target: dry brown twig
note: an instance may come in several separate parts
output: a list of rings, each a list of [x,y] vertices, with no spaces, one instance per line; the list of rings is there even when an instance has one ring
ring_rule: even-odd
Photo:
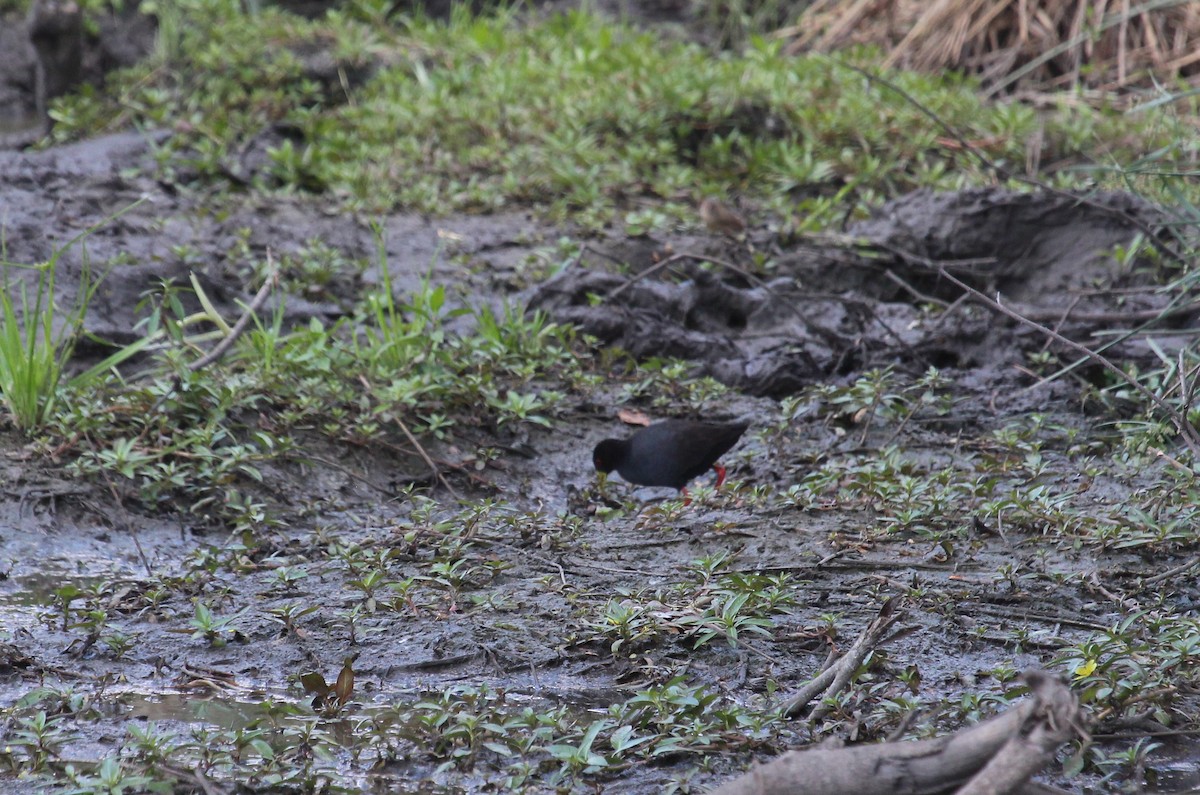
[[[256,313],[262,306],[279,280],[279,271],[274,267],[270,250],[266,253],[270,273],[236,323],[213,349],[199,359],[186,365],[189,371],[195,372],[218,361],[245,331]],[[150,408],[146,414],[153,415],[159,411],[169,398],[178,392],[182,384],[182,380],[179,375],[175,375],[170,389],[165,391]],[[143,441],[152,428],[152,424],[146,423],[138,437],[138,442]],[[212,317],[213,309],[209,315],[213,322],[224,324],[220,316]],[[152,371],[149,370],[131,380],[149,377]],[[202,295],[198,295],[202,303],[208,306],[207,298]],[[193,283],[197,292],[200,289],[193,274]]]
[[[220,360],[247,329],[254,316],[263,305],[273,289],[278,285],[279,273],[273,264],[271,252],[267,251],[269,274],[238,320],[209,352],[186,366],[189,371],[196,372]],[[215,310],[211,310],[205,313],[205,319],[223,327],[224,321],[218,316],[214,316]],[[151,410],[152,414],[165,400],[164,395]],[[149,377],[150,370],[132,379]],[[199,295],[202,303],[208,308],[207,298]],[[180,385],[177,377],[175,385],[171,391],[175,391]],[[198,283],[192,282],[197,285],[195,289],[199,291]]]
[[[614,298],[638,282],[654,274],[676,262],[686,259],[689,256],[685,254],[674,254],[660,261],[631,277],[624,283],[619,286],[606,296],[607,300]]]
[[[1181,79],[1196,86],[1200,59],[1200,7],[1192,0],[1146,0],[1115,3],[1110,0],[951,0],[817,0],[804,9],[797,23],[773,34],[788,41],[784,50],[791,55],[801,51],[834,52],[855,44],[874,44],[888,50],[887,65],[941,72],[948,69],[978,75],[990,97],[1020,85],[1023,91],[1070,89],[1071,96],[1083,96],[1096,105],[1138,101],[1137,93],[1115,94],[1130,85],[1170,84]]]
[[[279,283],[279,272],[274,268],[270,251],[267,251],[267,258],[270,275],[264,282],[233,327],[209,353],[188,365],[188,369],[195,372],[219,360],[246,330],[257,311],[262,307],[273,288]]]
[[[1061,335],[1057,335],[1057,339],[1068,343],[1078,351],[1085,352],[1083,356],[1025,389],[1034,389],[1040,385],[1065,375],[1086,361],[1109,361],[1103,357],[1103,351],[1116,345],[1148,327],[1156,320],[1195,310],[1198,305],[1195,300],[1191,303],[1174,306],[1167,306],[1163,309],[1143,312],[1123,312],[1119,314],[1106,312],[1076,312],[1072,316],[1079,321],[1092,322],[1107,322],[1125,319],[1140,322],[1139,327],[1123,331],[1096,349],[1081,346]],[[931,270],[946,269],[950,263],[937,262],[929,258],[885,244],[872,242],[871,246],[886,252],[909,263],[920,265]],[[1056,319],[1062,313],[1020,307],[1020,311],[1007,307],[1003,312],[1015,319],[1019,318],[1033,327],[1052,335],[1050,330],[1037,323],[1041,319]],[[1181,401],[1185,411],[1177,412],[1178,417],[1185,418],[1190,411],[1196,382],[1194,380],[1192,389],[1186,391],[1186,400]],[[992,301],[980,291],[964,291],[952,306],[958,306],[961,300],[972,297],[972,292],[983,299],[982,303],[987,307]],[[918,292],[906,282],[888,271],[888,276],[919,299],[929,299]],[[1200,364],[1193,369],[1196,381],[1200,381]],[[1132,378],[1118,368],[1117,371],[1122,373],[1122,378],[1132,383]],[[1188,471],[1186,467],[1167,457],[1171,464]],[[958,285],[963,284],[952,276],[950,279]],[[1166,406],[1164,398],[1161,404]],[[1158,455],[1166,455],[1160,451]],[[1148,394],[1147,390],[1141,390]]]
[[[153,570],[140,541],[140,537],[125,505],[120,492],[110,476],[109,472],[101,469],[101,474],[104,479],[114,503],[120,511],[122,516],[119,528],[122,534],[126,534],[133,540],[136,551],[149,577],[154,577]],[[109,512],[97,510],[97,515],[104,516],[111,522],[112,518]]]
[[[450,491],[450,496],[457,500],[459,494],[443,475],[442,470],[426,451],[425,447],[419,442],[400,417],[395,417],[396,424],[408,442],[425,463],[433,477],[434,483],[440,483],[446,491]],[[364,378],[363,387],[371,388]]]
[[[903,615],[897,607],[897,600],[893,597],[885,602],[874,619],[865,627],[860,635],[841,657],[830,664],[795,695],[780,706],[780,713],[787,717],[795,717],[811,702],[819,696],[823,699],[835,695],[844,689],[869,653],[878,646],[880,641],[895,622]],[[829,708],[819,703],[808,716],[809,721],[819,721],[828,714]]]
[[[396,416],[395,421],[409,442],[429,468],[436,481],[442,485],[456,500],[459,496],[442,473],[438,466],[400,418]]]
[[[1196,457],[1200,459],[1200,434],[1184,414],[1102,355],[1073,340],[1004,306],[999,299],[992,299],[973,287],[955,277],[943,268],[938,268],[939,275],[954,284],[984,305],[1016,321],[1051,337],[1056,341],[1100,365],[1126,383],[1162,412],[1175,427],[1185,445]]]
[[[1143,586],[1155,585],[1161,582],[1167,581],[1183,575],[1193,569],[1200,566],[1200,557],[1194,557],[1184,563],[1153,576],[1146,578],[1141,582]]]

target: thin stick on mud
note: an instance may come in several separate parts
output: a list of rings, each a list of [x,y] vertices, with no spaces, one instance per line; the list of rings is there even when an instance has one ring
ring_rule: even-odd
[[[264,303],[272,290],[278,283],[280,273],[274,268],[271,251],[267,250],[267,257],[268,267],[270,274],[246,308],[242,315],[228,333],[209,353],[187,366],[189,370],[195,372],[219,360],[245,331],[251,320]]]
[[[891,270],[892,269],[884,270],[884,276],[907,292],[914,298],[922,302],[948,309],[951,307],[951,303],[924,293],[918,290]]]
[[[133,541],[140,560],[144,567],[148,577],[153,577],[154,572],[141,544],[139,536],[119,492],[108,471],[100,470],[115,504],[120,510],[123,517],[121,529],[127,533]]]
[[[1142,586],[1154,585],[1171,579],[1184,574],[1194,568],[1200,566],[1200,557],[1195,557],[1182,564],[1142,580]]]
[[[1190,476],[1194,476],[1194,470],[1166,452],[1152,445],[1147,447],[1147,451],[1165,461],[1171,466],[1184,473]]]
[[[1181,438],[1193,455],[1200,457],[1200,434],[1184,415],[1104,356],[1023,315],[1016,312],[1003,305],[998,298],[993,299],[949,273],[944,267],[938,267],[938,274],[952,283],[986,306],[1016,321],[1051,337],[1055,340],[1105,368],[1130,386],[1166,415],[1177,430]]]
[[[427,465],[437,482],[441,484],[456,500],[460,497],[443,475],[438,466],[400,418],[396,417],[395,422],[419,455]]]
[[[858,638],[837,661],[827,667],[807,685],[780,707],[780,714],[793,719],[812,701],[819,696],[823,699],[833,696],[845,689],[868,654],[877,647],[888,630],[903,614],[897,607],[897,599],[891,597],[882,606],[877,615],[863,630]],[[830,707],[820,702],[809,715],[808,720],[813,722],[823,719],[830,711]]]
[[[1083,299],[1082,295],[1076,295],[1071,297],[1069,304],[1062,312],[1058,313],[1053,330],[1056,333],[1060,333],[1063,326],[1071,316],[1074,310]],[[1040,351],[1044,352],[1048,350],[1053,340],[1047,336]],[[1025,316],[1029,317],[1029,312],[1022,312]]]
[[[674,263],[690,256],[686,254],[675,254],[665,259],[660,261],[631,277],[623,284],[614,289],[607,297],[609,299],[614,298],[638,282],[656,273]]]

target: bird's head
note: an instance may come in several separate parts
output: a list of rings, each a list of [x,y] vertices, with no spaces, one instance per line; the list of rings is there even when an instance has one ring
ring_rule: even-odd
[[[614,470],[621,457],[622,444],[620,440],[608,439],[601,442],[593,449],[593,465],[599,473],[606,474]]]

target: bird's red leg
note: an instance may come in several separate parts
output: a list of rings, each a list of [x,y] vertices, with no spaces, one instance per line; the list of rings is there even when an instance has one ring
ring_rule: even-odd
[[[719,489],[726,479],[726,468],[719,464],[714,464],[713,468],[717,475],[717,481],[714,488]]]

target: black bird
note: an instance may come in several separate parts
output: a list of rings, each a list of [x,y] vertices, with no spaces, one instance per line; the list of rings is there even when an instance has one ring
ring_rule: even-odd
[[[683,490],[687,483],[711,469],[717,472],[717,488],[724,483],[726,472],[724,467],[716,463],[717,459],[733,447],[749,426],[747,422],[722,423],[684,420],[667,420],[642,429],[626,439],[606,439],[596,446],[593,453],[593,462],[597,471],[607,473],[616,470],[624,480],[637,485],[667,487]]]

